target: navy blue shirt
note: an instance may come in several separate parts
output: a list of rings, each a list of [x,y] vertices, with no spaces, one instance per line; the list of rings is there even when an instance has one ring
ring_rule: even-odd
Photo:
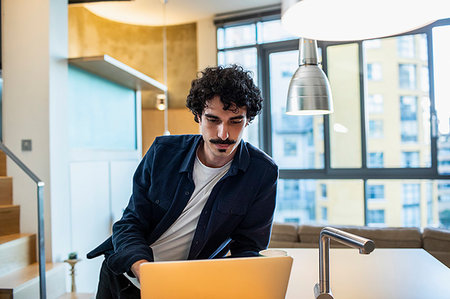
[[[90,258],[106,253],[107,263],[111,270],[117,274],[129,271],[133,263],[142,259],[153,261],[153,254],[149,245],[155,242],[177,219],[185,207],[195,188],[192,175],[197,146],[202,142],[202,135],[159,136],[152,145],[137,168],[133,178],[133,193],[121,219],[114,224],[112,237],[88,254]],[[267,248],[274,213],[278,168],[271,158],[251,144],[241,141],[228,171],[213,188],[200,216],[190,249],[188,259],[204,259],[222,257],[229,249],[232,256],[256,256],[260,250]]]

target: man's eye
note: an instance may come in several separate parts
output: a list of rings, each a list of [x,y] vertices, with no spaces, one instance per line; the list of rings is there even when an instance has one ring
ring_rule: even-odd
[[[207,119],[209,122],[216,123],[220,121],[218,119],[209,118]]]
[[[234,120],[230,122],[233,124],[238,124],[242,123],[242,120]]]

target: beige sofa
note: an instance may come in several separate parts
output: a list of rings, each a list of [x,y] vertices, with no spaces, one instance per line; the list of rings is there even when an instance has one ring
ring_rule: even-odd
[[[376,248],[423,248],[437,259],[450,268],[450,231],[441,229],[431,228],[426,228],[422,231],[418,228],[412,228],[406,227],[394,228],[390,227],[382,228],[355,226],[340,226],[330,225],[333,227],[364,237],[374,240]],[[315,225],[302,225],[274,223],[269,248],[317,248],[319,243],[319,235],[323,226]],[[331,247],[344,247],[346,246],[331,240]]]

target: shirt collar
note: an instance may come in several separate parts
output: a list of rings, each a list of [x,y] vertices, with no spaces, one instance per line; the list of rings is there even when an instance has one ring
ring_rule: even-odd
[[[246,171],[249,165],[250,161],[250,156],[248,150],[247,145],[242,139],[238,147],[232,163],[229,170],[230,174],[236,174],[238,170]],[[192,173],[193,169],[194,162],[196,155],[196,151],[199,145],[202,141],[202,135],[197,135],[182,164],[181,165],[179,172],[187,172]]]

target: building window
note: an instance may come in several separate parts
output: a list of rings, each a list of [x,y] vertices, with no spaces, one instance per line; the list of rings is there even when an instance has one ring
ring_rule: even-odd
[[[381,209],[377,209],[375,210],[368,210],[367,216],[367,220],[368,226],[384,226],[385,222],[385,210]]]
[[[402,192],[403,198],[403,225],[407,227],[420,227],[420,184],[403,184]]]
[[[383,96],[380,94],[372,94],[368,96],[368,101],[367,110],[369,114],[379,114],[383,113]]]
[[[284,138],[284,156],[289,157],[296,156],[297,154],[297,142],[295,138]]]
[[[385,189],[384,185],[367,185],[367,196],[369,200],[384,200],[385,198]]]
[[[417,121],[401,121],[401,142],[404,143],[416,143],[418,140],[418,126]]]
[[[405,152],[406,151],[402,152],[402,162],[401,166],[405,168],[408,168],[419,167],[420,163],[419,162],[419,152],[417,151],[411,151]]]
[[[414,36],[412,35],[404,35],[406,36],[401,36],[397,38],[398,49],[398,53],[399,57],[406,58],[414,58],[415,56],[415,45]]]
[[[327,222],[328,220],[328,211],[327,207],[321,207],[321,219],[323,222]]]
[[[400,118],[402,121],[405,120],[417,120],[417,97],[413,96],[400,96]]]
[[[378,81],[382,80],[382,71],[381,64],[379,63],[371,63],[367,64],[367,76],[368,80],[373,81]]]
[[[384,135],[383,130],[383,121],[381,120],[369,120],[369,138],[383,138]]]
[[[384,166],[384,156],[383,152],[371,152],[373,153],[369,153],[368,156],[367,166],[371,168],[383,168]]]
[[[326,199],[327,197],[327,185],[325,184],[320,184],[321,191],[321,195],[322,199]]]
[[[403,89],[416,89],[416,65],[412,64],[399,64],[399,87]]]

